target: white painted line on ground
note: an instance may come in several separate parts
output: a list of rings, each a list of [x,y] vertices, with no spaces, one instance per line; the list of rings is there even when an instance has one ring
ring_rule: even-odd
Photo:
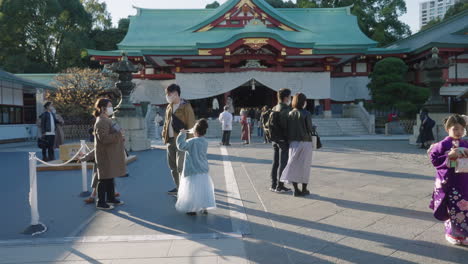
[[[156,235],[132,235],[110,236],[93,236],[75,237],[53,238],[24,239],[12,240],[6,240],[0,241],[0,246],[14,246],[33,245],[52,244],[75,243],[99,243],[106,242],[104,243],[115,242],[149,242],[154,241],[177,240],[193,240],[214,239],[237,238],[242,238],[242,234],[238,233],[223,233],[218,233],[185,234],[177,235],[164,234]]]
[[[250,233],[250,229],[247,217],[242,199],[240,195],[239,188],[234,174],[234,170],[230,161],[228,152],[225,146],[221,146],[220,148],[223,159],[223,163],[225,179],[226,183],[227,201],[230,204],[237,207],[237,210],[229,209],[232,226],[232,228],[235,233],[248,234]]]
[[[264,212],[268,213],[269,214],[270,213],[266,207],[260,195],[244,165],[245,164],[241,164],[242,167],[251,184],[251,185],[259,200],[263,208]],[[282,237],[279,237],[279,238],[281,242],[281,246],[288,258],[288,262],[289,264],[294,263],[294,262],[291,257],[286,248],[285,243]],[[267,217],[267,218],[274,230],[278,230],[278,228],[270,217]]]

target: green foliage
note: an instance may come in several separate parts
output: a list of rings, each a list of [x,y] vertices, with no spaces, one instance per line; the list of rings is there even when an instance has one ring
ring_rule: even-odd
[[[468,0],[460,0],[462,1],[456,3],[446,11],[446,12],[443,19],[437,18],[433,20],[429,21],[429,23],[422,27],[420,31],[425,30],[430,28],[441,23],[442,22],[447,20],[452,17],[457,15],[462,12],[468,10]]]
[[[91,116],[94,104],[100,93],[112,88],[116,80],[115,76],[108,76],[97,69],[88,69],[70,68],[61,74],[57,75],[54,80],[57,90],[48,94],[47,99],[53,102],[56,109],[67,120],[88,120]]]
[[[266,0],[272,7],[277,8],[293,8],[297,7],[295,3],[289,0],[285,2],[286,1],[280,0]]]
[[[86,11],[78,0],[5,0],[1,2],[0,11],[1,16],[0,21],[0,64],[8,71],[19,69],[24,71],[39,68],[43,71],[48,72],[53,72],[69,64],[76,65],[83,64],[79,55],[82,46],[77,42],[78,38],[82,44],[86,42],[86,32],[88,32],[92,24],[91,17]],[[8,58],[12,54],[24,54],[21,60],[15,62]],[[71,52],[77,56],[69,56]]]
[[[219,7],[220,6],[219,2],[216,1],[210,4],[207,4],[205,8],[208,9],[214,9]]]
[[[59,72],[71,67],[100,66],[94,64],[87,58],[82,57],[86,48],[105,50],[112,50],[117,49],[117,43],[121,42],[128,30],[129,19],[120,19],[118,28],[111,28],[111,18],[106,5],[100,0],[0,0],[0,67],[7,71],[15,73],[32,73]]]
[[[361,29],[367,36],[379,43],[379,46],[383,46],[391,43],[411,35],[410,29],[408,25],[399,20],[399,17],[407,12],[405,0],[338,0],[330,1],[322,1],[321,7],[341,7],[353,5],[351,12],[358,17],[358,22]]]
[[[91,15],[91,18],[93,22],[93,29],[107,29],[111,27],[112,25],[112,21],[110,13],[107,10],[107,6],[105,2],[102,2],[102,3],[98,0],[80,0],[84,7],[87,13]]]
[[[312,0],[297,0],[297,2],[296,4],[298,8],[314,8],[318,7],[318,3],[317,5],[316,1]]]
[[[425,30],[434,26],[441,23],[442,21],[442,19],[441,18],[438,18],[434,19],[428,22],[426,25],[422,26],[420,30]]]
[[[406,76],[408,71],[408,67],[403,60],[396,58],[385,58],[377,63],[374,68],[374,70],[370,76],[371,81],[368,85],[372,95],[374,108],[384,110],[397,110],[407,116],[411,116],[417,113],[428,98],[430,93],[428,89],[410,84],[406,81]]]

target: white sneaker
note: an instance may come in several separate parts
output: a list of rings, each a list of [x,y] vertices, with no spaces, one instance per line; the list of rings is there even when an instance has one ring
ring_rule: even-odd
[[[448,242],[453,245],[462,245],[465,241],[466,243],[466,239],[464,240],[458,239],[446,234],[445,237]]]

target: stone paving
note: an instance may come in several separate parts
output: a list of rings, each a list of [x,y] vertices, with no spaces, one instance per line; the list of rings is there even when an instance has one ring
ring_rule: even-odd
[[[323,149],[314,153],[310,184],[311,196],[300,198],[287,194],[272,193],[268,189],[272,147],[259,143],[244,147],[238,143],[227,149],[228,155],[212,140],[209,151],[211,175],[215,183],[218,209],[206,217],[191,218],[176,212],[173,207],[174,199],[164,193],[172,187],[162,147],[138,153],[138,161],[129,166],[130,178],[119,180],[118,187],[126,204],[113,212],[96,212],[92,206],[85,206],[77,195],[80,190],[79,172],[47,172],[39,174],[39,205],[42,220],[50,229],[39,238],[30,239],[18,233],[28,224],[27,189],[27,154],[19,152],[0,152],[0,165],[4,184],[0,185],[0,199],[10,201],[3,206],[5,213],[0,220],[0,263],[267,263],[467,263],[468,248],[451,246],[443,239],[443,224],[434,219],[428,205],[432,190],[434,169],[430,165],[425,151],[402,141],[326,141]]]

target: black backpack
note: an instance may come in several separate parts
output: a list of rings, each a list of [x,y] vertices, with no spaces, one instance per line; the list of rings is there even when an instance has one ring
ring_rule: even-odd
[[[280,120],[281,116],[280,117],[280,112],[272,110],[269,116],[267,125],[268,129],[268,135],[270,140],[274,142],[279,142],[285,139],[282,129]]]

